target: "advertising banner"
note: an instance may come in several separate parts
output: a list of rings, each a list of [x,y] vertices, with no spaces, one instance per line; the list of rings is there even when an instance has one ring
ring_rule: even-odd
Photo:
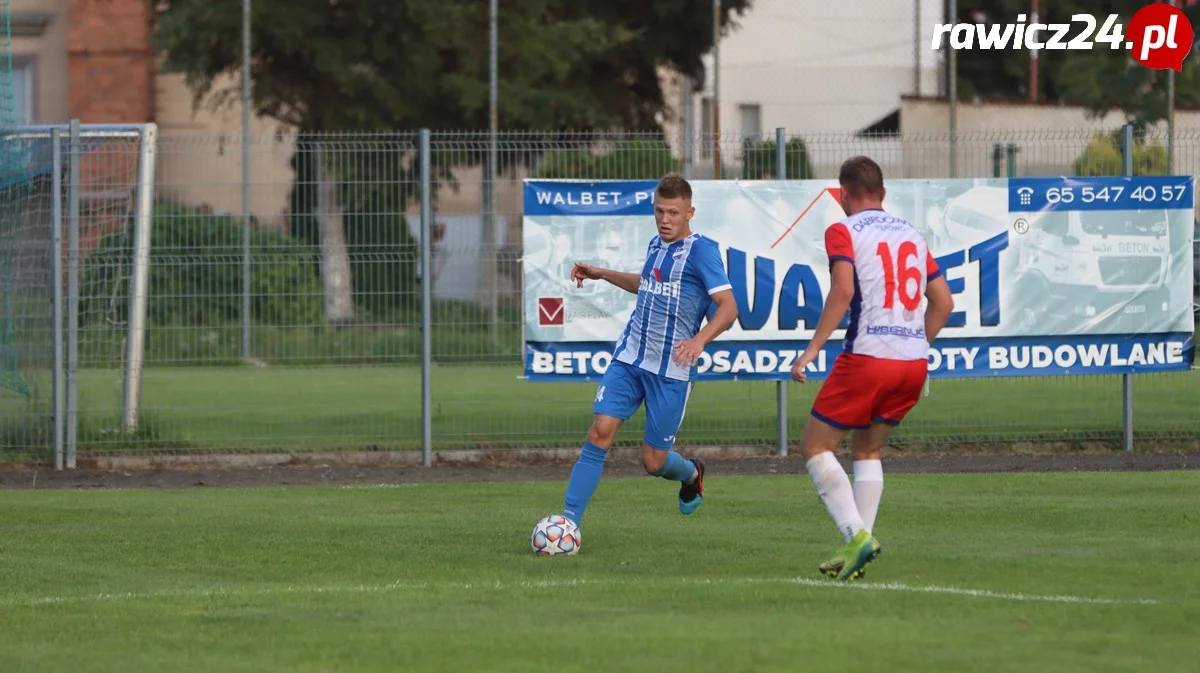
[[[885,210],[911,222],[925,237],[954,294],[956,309],[929,352],[930,378],[1087,374],[1187,370],[1193,361],[1192,254],[1194,191],[1191,177],[888,180]],[[788,379],[793,359],[804,350],[820,316],[831,277],[824,247],[824,229],[844,218],[837,181],[712,181],[693,180],[694,230],[718,242],[741,314],[731,329],[710,344],[699,364],[699,379]],[[641,271],[648,242],[656,235],[653,214],[655,181],[530,181],[525,181],[523,234],[525,255],[523,274],[525,373],[529,380],[596,380],[604,373],[616,341],[635,307],[636,296],[602,281],[586,281],[580,289],[569,278],[575,261],[633,273]],[[810,368],[810,379],[824,379],[841,347],[839,329]]]

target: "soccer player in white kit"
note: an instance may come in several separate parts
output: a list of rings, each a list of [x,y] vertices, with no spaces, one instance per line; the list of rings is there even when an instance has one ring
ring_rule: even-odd
[[[793,366],[792,377],[802,383],[806,380],[805,367],[815,360],[828,339],[849,310],[850,317],[841,352],[815,400],[801,442],[807,470],[826,509],[845,539],[845,546],[818,568],[823,574],[843,581],[862,577],[862,569],[880,553],[881,546],[872,532],[884,485],[880,451],[891,431],[919,401],[928,372],[928,348],[945,324],[954,307],[951,292],[920,231],[909,222],[882,210],[886,192],[880,167],[871,159],[860,155],[845,161],[840,170],[841,205],[848,218],[827,228],[824,239],[833,282],[811,343]],[[853,486],[833,452],[847,432],[852,432]]]

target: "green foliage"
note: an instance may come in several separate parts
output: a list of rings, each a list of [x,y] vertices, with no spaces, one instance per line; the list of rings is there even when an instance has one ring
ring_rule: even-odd
[[[251,10],[251,66],[256,110],[305,130],[486,129],[489,109],[489,16],[487,0],[362,0],[352,3],[323,0],[255,0]],[[701,78],[701,57],[712,48],[711,5],[682,0],[524,0],[503,7],[498,16],[500,125],[507,128],[580,129],[616,125],[644,129],[658,128],[657,115],[664,107],[658,68],[667,66]],[[167,0],[157,3],[152,44],[164,54],[163,71],[182,73],[198,100],[205,95],[236,96],[238,83],[227,91],[213,91],[219,75],[238,70],[241,62],[241,0]],[[752,0],[722,0],[722,20],[727,27],[750,7]]]
[[[584,153],[577,150],[551,150],[544,155],[534,170],[534,177],[545,179],[583,179],[648,180],[657,179],[668,173],[681,171],[680,165],[665,142],[661,140],[624,140],[614,142],[607,151],[596,153]]]
[[[397,129],[484,129],[489,119],[488,3],[484,0],[363,0],[351,3],[322,0],[255,0],[251,9],[251,66],[255,110],[304,131],[391,131]],[[702,58],[713,42],[711,10],[683,0],[644,3],[639,0],[524,0],[499,12],[499,120],[502,127],[555,130],[603,128],[618,125],[634,129],[657,129],[664,102],[658,69],[668,66],[702,80]],[[338,165],[352,278],[358,308],[385,311],[412,296],[415,253],[402,217],[378,215],[399,212],[412,194],[414,167],[400,166],[399,153],[394,166],[373,165],[349,174]],[[241,63],[241,0],[165,0],[156,4],[152,45],[163,54],[163,71],[183,74],[197,104],[211,94],[217,107],[237,96],[239,84],[227,90],[213,89],[221,75],[239,70]],[[313,212],[317,190],[302,152],[293,163],[298,177],[291,199],[299,240],[320,243]],[[481,164],[482,152],[437,150],[435,193],[453,164]],[[727,27],[750,7],[752,0],[722,0],[722,23]],[[535,154],[501,153],[502,168],[519,155],[526,161]],[[646,163],[645,170],[662,171],[662,165]]]
[[[1127,62],[1107,53],[1104,58],[1090,59],[1079,55],[1092,52],[1067,52],[1069,56],[1063,69],[1072,72],[1072,77],[1064,81],[1063,94],[1065,99],[1086,104],[1092,117],[1101,117],[1113,110],[1121,111],[1129,123],[1133,124],[1138,135],[1142,135],[1149,126],[1167,118],[1169,105],[1167,78],[1167,71],[1155,71],[1139,66],[1126,68]],[[1177,107],[1200,107],[1200,73],[1194,59],[1189,59],[1192,64],[1185,66],[1183,72],[1175,75],[1176,88],[1175,103]]]
[[[742,179],[753,180],[768,178],[776,178],[777,146],[774,140],[761,141],[747,138],[743,143]],[[793,137],[784,145],[786,175],[786,179],[797,180],[813,179],[815,175],[805,141],[799,137]]]
[[[153,212],[147,316],[151,325],[201,325],[240,322],[242,289],[242,224],[228,216],[204,215],[181,207],[157,206]],[[252,233],[251,304],[253,322],[274,325],[315,325],[321,321],[321,287],[315,270],[313,250],[277,233],[255,229]],[[85,258],[81,314],[95,326],[127,321],[132,254],[132,224],[102,238],[97,247]]]
[[[1125,27],[1134,13],[1147,4],[1145,0],[1058,0],[1040,6],[1039,23],[1070,23],[1074,14],[1089,14],[1098,20],[1092,36],[1093,48],[1086,50],[1040,50],[1039,55],[1039,101],[1056,101],[1086,105],[1094,115],[1100,116],[1111,110],[1121,110],[1139,131],[1167,116],[1167,71],[1156,71],[1136,65],[1126,49],[1110,49],[1108,44],[1097,40],[1108,15],[1118,14],[1118,24]],[[1009,99],[1027,99],[1030,81],[1030,62],[1028,49],[982,50],[958,50],[958,86],[960,96]],[[959,22],[982,23],[989,27],[1014,22],[1018,14],[1029,12],[1029,0],[957,0]],[[1192,64],[1176,75],[1176,103],[1179,107],[1200,105],[1200,70]],[[1200,6],[1182,9],[1194,25],[1200,25]],[[1064,42],[1081,35],[1085,24],[1076,22]],[[1047,39],[1052,34],[1043,32],[1040,37]],[[1197,57],[1194,49],[1189,60]]]
[[[1122,176],[1123,166],[1120,132],[1114,133],[1097,133],[1074,163],[1075,173],[1078,176]],[[1133,171],[1135,176],[1167,175],[1167,154],[1165,146],[1157,140],[1151,142],[1135,141],[1133,152]]]

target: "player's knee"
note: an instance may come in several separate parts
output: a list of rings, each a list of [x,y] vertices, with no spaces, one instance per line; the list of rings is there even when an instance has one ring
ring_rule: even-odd
[[[616,425],[602,420],[595,420],[592,424],[588,432],[587,441],[593,445],[607,450],[611,445],[616,433]]]
[[[854,460],[879,460],[881,455],[882,443],[869,440],[859,440],[856,438],[852,445],[852,456]]]
[[[854,461],[881,460],[881,450],[877,448],[876,449],[858,448],[857,447],[852,450],[852,457]]]
[[[667,451],[657,450],[647,445],[643,446],[642,464],[646,472],[652,475],[661,471],[666,462],[668,453]]]
[[[836,451],[845,432],[831,426],[817,419],[809,419],[801,439],[801,452],[804,459],[808,460],[820,453]]]

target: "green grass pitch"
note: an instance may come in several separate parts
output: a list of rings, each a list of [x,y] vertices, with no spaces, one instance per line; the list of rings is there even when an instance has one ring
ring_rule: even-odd
[[[817,575],[814,567],[841,541],[804,475],[724,477],[715,463],[706,484],[706,502],[692,518],[678,515],[673,484],[647,477],[604,480],[584,521],[582,554],[571,558],[536,558],[529,552],[528,535],[537,518],[560,509],[563,483],[527,483],[237,489],[0,491],[0,670],[97,672],[516,671],[824,671],[828,670],[1020,672],[1183,671],[1200,661],[1200,587],[1195,566],[1200,540],[1195,534],[1200,472],[890,476],[876,530],[885,548],[862,582],[842,586]]]

